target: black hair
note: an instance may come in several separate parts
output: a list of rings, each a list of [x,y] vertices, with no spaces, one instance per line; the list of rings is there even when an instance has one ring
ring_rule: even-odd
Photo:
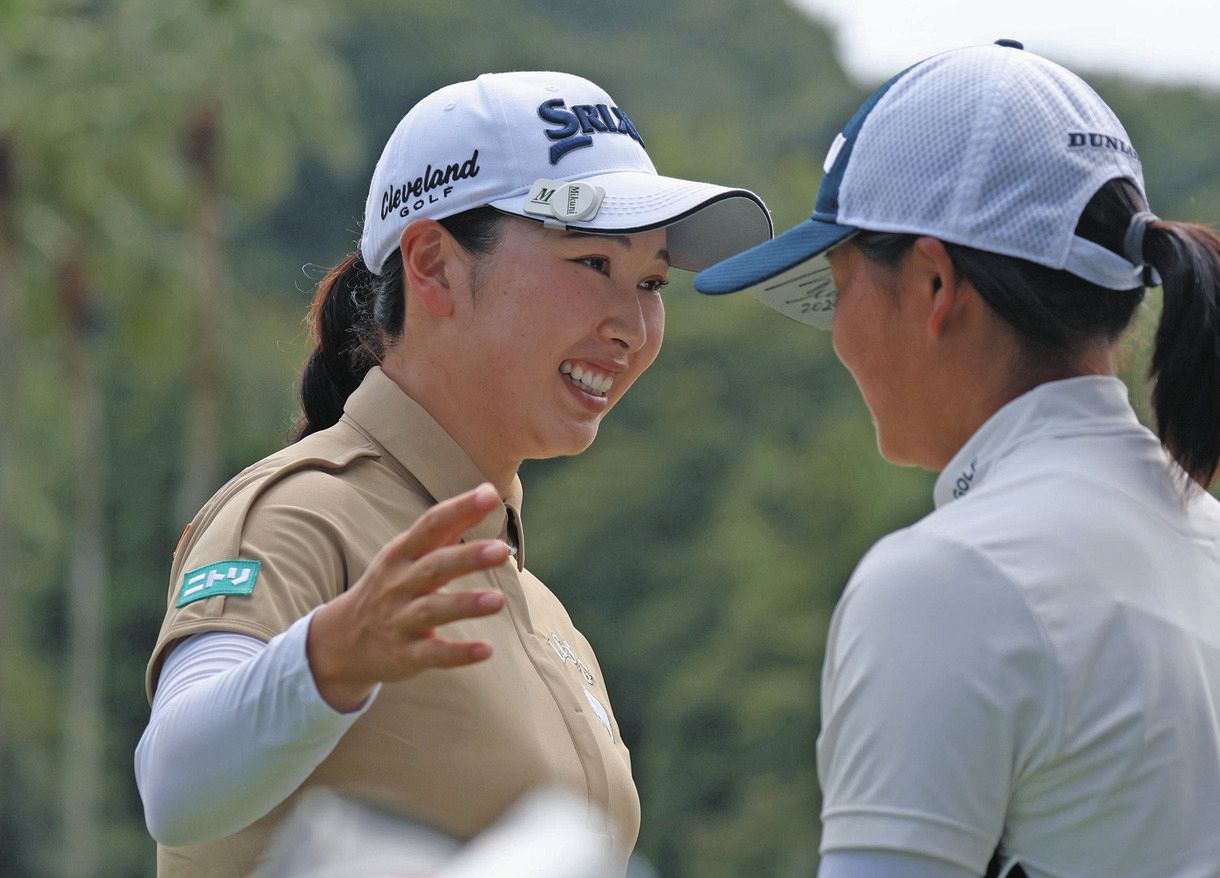
[[[334,425],[342,415],[345,402],[371,368],[381,362],[387,349],[403,334],[405,315],[405,293],[400,250],[396,249],[383,262],[379,275],[370,272],[358,250],[328,272],[317,286],[308,320],[315,347],[303,368],[300,393],[302,415],[291,433],[294,441]],[[479,207],[439,220],[462,248],[476,257],[490,253],[499,241],[503,214],[490,207]]]
[[[1162,278],[1163,304],[1148,376],[1154,382],[1152,403],[1159,438],[1190,479],[1207,488],[1215,482],[1220,461],[1220,233],[1200,224],[1156,220],[1149,225],[1143,239],[1143,258]],[[1033,363],[1064,363],[1070,361],[1084,343],[1098,338],[1113,341],[1128,327],[1145,293],[1143,286],[1120,292],[1097,286],[1072,274],[1017,258],[944,242],[956,269],[972,284],[989,307],[1011,327]],[[1104,184],[1085,207],[1075,233],[1120,255],[1131,216],[1148,209],[1134,184],[1116,178]],[[869,260],[893,267],[906,255],[918,235],[864,232],[850,239]]]

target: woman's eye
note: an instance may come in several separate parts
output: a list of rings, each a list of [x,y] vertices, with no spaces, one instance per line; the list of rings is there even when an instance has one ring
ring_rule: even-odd
[[[644,281],[640,284],[641,288],[654,293],[658,293],[669,284],[669,280],[662,278],[658,278]]]
[[[576,260],[602,274],[609,274],[610,266],[610,261],[607,257],[597,256],[590,256]]]

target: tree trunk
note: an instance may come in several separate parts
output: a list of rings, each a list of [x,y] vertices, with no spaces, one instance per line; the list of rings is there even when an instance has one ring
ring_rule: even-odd
[[[190,521],[199,507],[219,485],[221,435],[221,384],[222,378],[220,337],[224,321],[222,286],[222,227],[217,169],[218,107],[210,105],[197,114],[188,131],[188,157],[197,174],[194,226],[195,249],[193,278],[195,283],[190,389],[180,484],[175,501],[175,512],[180,526]]]
[[[0,570],[12,570],[14,538],[9,517],[12,513],[13,479],[16,440],[14,428],[17,401],[18,331],[19,310],[13,252],[12,209],[13,172],[10,141],[0,136]],[[0,788],[10,789],[14,779],[8,773],[16,755],[9,752],[13,745],[8,733],[15,725],[15,719],[9,713],[15,709],[16,698],[8,677],[14,664],[12,653],[20,648],[13,616],[15,601],[12,596],[13,585],[10,577],[0,577]]]
[[[67,593],[68,649],[67,687],[62,728],[63,741],[61,802],[63,875],[72,878],[96,875],[100,864],[102,768],[103,700],[104,669],[106,665],[104,614],[109,562],[104,534],[104,495],[107,463],[103,399],[90,347],[95,328],[83,260],[78,255],[69,257],[61,267],[57,290],[67,329],[65,365],[76,457],[72,544]]]

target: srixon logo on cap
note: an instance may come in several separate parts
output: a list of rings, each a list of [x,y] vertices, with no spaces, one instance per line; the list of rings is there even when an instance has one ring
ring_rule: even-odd
[[[545,130],[547,138],[557,141],[550,148],[549,156],[551,165],[556,165],[562,157],[572,150],[593,145],[593,134],[602,132],[626,134],[643,146],[643,141],[628,116],[617,107],[609,107],[605,104],[565,106],[565,99],[552,99],[542,103],[538,108],[538,115],[547,122],[560,127]]]

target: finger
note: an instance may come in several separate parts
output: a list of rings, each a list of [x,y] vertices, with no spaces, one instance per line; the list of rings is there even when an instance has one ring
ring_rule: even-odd
[[[432,594],[415,599],[401,617],[400,625],[414,636],[419,636],[437,627],[459,620],[487,616],[499,612],[505,605],[504,595],[496,591],[481,591]]]
[[[421,668],[452,668],[464,666],[484,661],[492,655],[492,648],[490,644],[481,641],[469,642],[453,642],[435,638],[414,643],[412,647],[416,661]]]
[[[408,597],[414,597],[435,591],[456,578],[500,565],[510,557],[510,548],[500,540],[481,540],[475,542],[434,549],[417,560],[400,562],[393,571],[394,587]]]
[[[492,485],[485,483],[476,488],[439,503],[427,510],[407,531],[395,538],[387,548],[396,556],[404,556],[411,559],[419,558],[436,548],[456,543],[463,534],[483,520],[499,504],[499,496]]]

